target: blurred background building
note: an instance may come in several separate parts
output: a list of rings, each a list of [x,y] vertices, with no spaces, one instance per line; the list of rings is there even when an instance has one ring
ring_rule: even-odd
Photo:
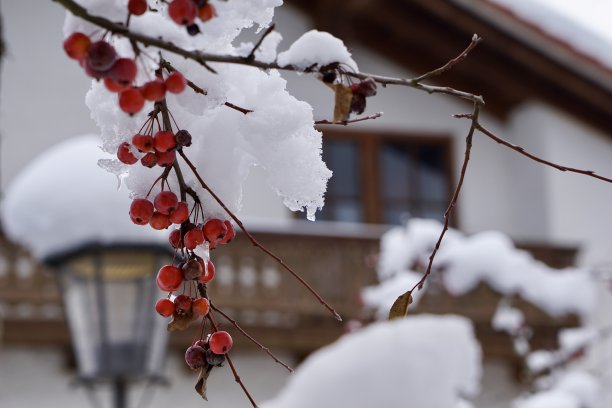
[[[362,71],[407,78],[444,64],[466,47],[475,32],[485,40],[462,62],[435,82],[485,96],[486,107],[480,121],[497,134],[551,161],[612,175],[612,66],[602,55],[571,40],[579,36],[594,45],[605,41],[552,11],[533,4],[532,13],[565,28],[566,36],[536,23],[516,10],[487,0],[385,1],[352,0],[343,2],[291,0],[275,14],[276,28],[283,35],[282,50],[310,28],[329,31],[345,40]],[[243,217],[254,234],[297,269],[347,318],[363,318],[359,298],[360,288],[376,281],[374,268],[379,237],[386,228],[414,216],[441,219],[459,174],[468,123],[450,116],[471,111],[470,105],[441,95],[431,96],[411,89],[387,87],[368,100],[367,113],[384,112],[383,118],[348,126],[324,127],[324,160],[334,172],[318,222],[314,225],[287,211],[254,168],[244,195]],[[508,233],[516,242],[553,266],[578,265],[605,271],[612,262],[609,234],[612,221],[607,215],[612,189],[603,182],[542,167],[476,134],[468,175],[452,226],[468,233],[494,229]],[[1,8],[7,52],[2,65],[1,114],[1,186],[3,193],[21,170],[46,149],[69,137],[97,132],[83,100],[90,81],[61,51],[63,10],[52,2],[28,1],[3,1]],[[69,387],[74,367],[69,336],[54,279],[30,259],[26,250],[3,239],[0,249],[0,406],[4,408],[86,406],[85,394]],[[212,289],[219,304],[260,340],[295,365],[316,348],[335,340],[344,331],[291,279],[242,238],[216,253],[218,276]],[[487,359],[481,407],[505,406],[519,389],[509,340],[488,327],[497,299],[491,289],[481,287],[459,302],[442,293],[422,306],[423,311],[463,313],[473,319]],[[236,336],[239,372],[258,400],[270,399],[282,386],[287,375],[271,360]],[[156,394],[152,407],[179,401],[192,405],[201,403],[192,389],[195,378],[182,364],[182,352],[193,336],[191,332],[172,337],[167,375],[172,384]],[[333,109],[332,93],[309,77],[285,73],[291,94],[313,105],[316,119],[330,119]],[[214,373],[209,384],[210,407],[247,406],[228,370]],[[557,321],[525,304],[531,324],[542,333],[541,345],[554,347],[557,327],[577,322],[572,315]],[[607,303],[602,299],[602,314],[592,319],[604,321]],[[138,387],[130,396],[135,403],[144,391]]]

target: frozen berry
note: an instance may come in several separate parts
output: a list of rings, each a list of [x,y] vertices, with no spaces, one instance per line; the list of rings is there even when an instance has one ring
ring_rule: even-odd
[[[171,265],[164,265],[158,272],[156,280],[158,287],[163,291],[167,292],[171,292],[175,291],[179,288],[183,281],[183,276],[181,271],[178,267]]]
[[[183,92],[187,84],[187,80],[185,78],[180,72],[174,71],[169,75],[165,81],[166,91],[177,94]]]
[[[198,279],[202,275],[203,271],[200,263],[196,259],[191,259],[184,263],[181,269],[182,269],[183,275],[185,280],[191,280]]]
[[[119,93],[119,105],[122,110],[127,113],[131,115],[137,113],[144,107],[145,101],[142,95],[138,89],[134,88],[130,88],[123,91]]]
[[[214,278],[215,274],[215,267],[212,261],[208,260],[207,265],[205,272],[201,275],[198,281],[201,283],[207,283],[211,281]],[[201,264],[202,266],[203,264],[203,260]]]
[[[124,142],[118,147],[117,156],[120,161],[126,164],[130,165],[136,163],[138,160],[132,152],[130,148],[131,147],[129,143],[128,142]]]
[[[142,225],[148,224],[154,212],[154,207],[152,203],[146,199],[140,198],[132,201],[130,208],[130,216],[132,220],[135,224]]]
[[[213,353],[218,354],[226,354],[231,348],[233,343],[232,338],[228,332],[224,331],[217,331],[210,336],[209,343],[210,349]]]
[[[221,242],[224,238],[227,232],[227,228],[223,221],[219,219],[214,218],[209,220],[204,224],[203,231],[206,240],[209,241],[211,248],[215,248],[217,244]]]
[[[184,240],[184,244],[187,249],[192,250],[203,243],[204,243],[204,236],[201,229],[197,228],[193,228],[185,233]]]
[[[167,317],[171,316],[174,312],[175,308],[174,303],[170,300],[165,298],[163,299],[159,299],[156,303],[155,308],[158,313],[163,317]]]
[[[227,230],[226,234],[220,242],[222,244],[226,244],[230,242],[234,239],[236,234],[234,229],[230,221],[228,220],[224,220],[224,224]]]
[[[194,23],[189,25],[186,28],[188,34],[192,36],[194,36],[200,33],[200,29],[198,25]]]
[[[104,77],[104,84],[107,89],[111,92],[118,93],[124,90],[128,89],[129,85],[123,85],[116,82],[112,79],[108,77]]]
[[[169,191],[162,191],[157,194],[154,200],[155,209],[161,213],[168,215],[173,212],[177,208],[178,202],[177,196],[173,192]]]
[[[190,133],[186,130],[180,130],[175,134],[176,145],[180,147],[186,147],[190,146],[192,141],[192,137]]]
[[[90,38],[84,34],[79,32],[75,32],[65,39],[63,46],[66,53],[70,58],[80,61],[86,58],[89,49],[91,44]]]
[[[221,354],[216,354],[209,348],[210,349],[206,349],[205,353],[206,357],[206,361],[209,365],[214,366],[221,366],[225,361],[225,355]]]
[[[107,71],[113,67],[117,59],[117,54],[113,46],[104,40],[100,40],[92,43],[89,47],[87,54],[87,63],[94,71],[103,72]]]
[[[351,102],[350,111],[356,113],[356,114],[360,114],[364,112],[366,107],[366,98],[363,94],[359,93],[354,93],[352,97]]]
[[[202,347],[196,345],[192,345],[186,350],[185,355],[185,361],[188,366],[192,369],[196,369],[201,368],[207,365],[206,356],[206,350]]]

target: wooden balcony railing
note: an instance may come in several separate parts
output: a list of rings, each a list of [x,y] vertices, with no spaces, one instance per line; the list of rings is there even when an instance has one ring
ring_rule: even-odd
[[[300,354],[307,353],[332,341],[342,334],[344,326],[333,319],[327,310],[286,271],[240,234],[232,243],[212,252],[217,274],[209,289],[210,295],[216,305],[240,323],[242,327],[269,347],[290,350]],[[253,226],[251,230],[260,242],[280,256],[317,290],[346,320],[363,318],[363,311],[359,300],[360,289],[377,281],[374,267],[380,236],[384,231],[383,227],[357,225],[353,226],[331,223],[313,224],[292,221],[288,223],[264,227]],[[25,250],[0,237],[0,344],[54,344],[69,347],[69,335],[64,321],[60,296],[52,273],[31,259]],[[441,291],[431,291],[422,300],[417,312],[461,314],[472,318],[487,355],[507,357],[510,353],[509,341],[490,329],[490,320],[500,296],[487,287],[481,286],[466,296],[455,298]],[[543,344],[553,346],[555,336],[560,324],[573,324],[575,319],[554,320],[527,303],[518,300],[518,306],[526,311],[531,324],[544,328],[547,334]],[[576,250],[533,245],[525,247],[542,260],[554,266],[566,266],[572,263]],[[171,343],[182,346],[190,342],[197,328],[173,335]],[[247,346],[240,335],[236,335],[237,341]],[[227,321],[223,328],[234,331]]]

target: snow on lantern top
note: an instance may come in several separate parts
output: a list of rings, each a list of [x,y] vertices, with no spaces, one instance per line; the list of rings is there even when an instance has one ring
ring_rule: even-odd
[[[39,260],[88,244],[107,244],[137,242],[141,244],[166,244],[168,232],[139,227],[131,222],[128,212],[131,201],[125,188],[117,191],[117,179],[97,166],[98,159],[104,155],[99,148],[100,138],[89,135],[70,139],[55,146],[41,155],[27,166],[10,185],[0,209],[4,227],[8,236],[15,241],[27,246]]]

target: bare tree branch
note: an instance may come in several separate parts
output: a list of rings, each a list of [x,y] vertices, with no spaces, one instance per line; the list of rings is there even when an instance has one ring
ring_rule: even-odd
[[[383,112],[379,112],[372,115],[344,121],[337,121],[337,122],[326,120],[319,120],[314,122],[315,125],[337,125],[346,126],[352,123],[353,123],[370,120],[374,120],[383,116]]]

